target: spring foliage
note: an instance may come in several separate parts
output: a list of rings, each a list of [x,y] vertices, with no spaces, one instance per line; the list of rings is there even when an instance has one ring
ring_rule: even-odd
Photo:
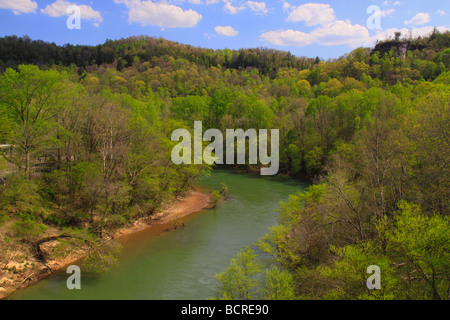
[[[314,178],[317,183],[305,193],[296,195],[281,205],[279,224],[259,244],[259,248],[272,257],[271,263],[262,262],[251,249],[243,251],[218,278],[220,299],[241,299],[341,298],[350,299],[449,299],[448,253],[449,154],[450,34],[435,31],[428,37],[413,40],[406,55],[399,54],[396,41],[385,41],[372,50],[361,47],[340,58],[327,61],[294,56],[290,53],[267,49],[207,50],[147,37],[136,37],[107,42],[99,46],[58,46],[27,38],[7,37],[0,39],[0,141],[4,145],[0,167],[0,224],[13,232],[7,235],[17,241],[34,242],[51,231],[83,230],[103,241],[116,228],[136,218],[153,214],[161,205],[188,190],[207,166],[174,166],[170,158],[172,132],[182,127],[192,131],[193,121],[203,121],[205,129],[280,129],[280,172],[294,176]],[[374,263],[382,268],[382,290],[369,292],[365,286],[366,268]],[[260,165],[246,164],[250,172]],[[215,203],[224,195],[217,190]]]

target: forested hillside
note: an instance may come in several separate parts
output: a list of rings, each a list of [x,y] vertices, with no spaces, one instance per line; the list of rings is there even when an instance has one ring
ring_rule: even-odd
[[[27,38],[7,37],[0,39],[0,142],[3,156],[0,162],[0,276],[15,274],[5,267],[11,260],[20,261],[32,256],[45,261],[40,245],[49,236],[61,236],[61,244],[69,248],[77,241],[89,245],[99,258],[112,230],[142,216],[151,215],[166,202],[188,190],[207,166],[174,166],[170,159],[172,131],[181,127],[192,128],[194,121],[203,121],[204,128],[280,129],[280,173],[313,179],[316,183],[307,193],[296,195],[280,208],[280,224],[259,245],[274,258],[267,268],[255,267],[260,263],[250,249],[242,253],[219,278],[220,297],[229,299],[268,298],[273,299],[308,298],[337,298],[358,299],[399,298],[450,299],[449,169],[450,34],[435,31],[430,37],[377,45],[376,49],[358,48],[342,58],[326,61],[315,58],[300,58],[285,52],[265,49],[209,50],[147,37],[137,37],[107,42],[96,47],[67,45],[62,47]],[[379,264],[383,271],[383,290],[368,291],[365,285],[366,267]],[[265,272],[265,283],[257,283],[253,276]],[[409,41],[405,54],[397,43]]]
[[[270,49],[261,48],[244,50],[219,50],[205,49],[177,43],[160,38],[156,39],[146,36],[139,36],[118,40],[107,40],[104,44],[96,46],[70,45],[59,46],[41,41],[33,41],[28,37],[9,36],[0,39],[0,65],[4,69],[8,67],[15,67],[20,64],[56,65],[67,66],[73,64],[82,69],[89,66],[116,63],[117,70],[121,71],[125,68],[130,67],[142,61],[157,63],[158,59],[164,56],[169,56],[175,59],[182,59],[206,67],[245,68],[257,68],[264,74],[275,75],[278,68],[289,67],[304,69],[311,67],[315,59],[299,58],[287,52],[282,52]]]

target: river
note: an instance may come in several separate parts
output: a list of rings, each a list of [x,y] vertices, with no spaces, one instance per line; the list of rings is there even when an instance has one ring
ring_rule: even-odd
[[[241,249],[253,244],[267,233],[269,228],[276,225],[279,202],[288,200],[289,195],[304,190],[309,183],[291,179],[284,179],[243,174],[233,170],[214,170],[210,176],[201,178],[198,183],[199,188],[209,191],[220,187],[220,183],[225,182],[229,188],[230,198],[222,203],[215,209],[207,209],[183,219],[186,227],[168,232],[155,232],[150,229],[128,236],[125,242],[119,265],[105,274],[92,274],[82,273],[81,290],[68,290],[66,286],[67,275],[63,272],[59,272],[40,282],[15,294],[11,299],[28,300],[113,300],[117,299],[150,300],[201,300],[216,296],[216,282],[214,275],[225,270],[231,260]]]

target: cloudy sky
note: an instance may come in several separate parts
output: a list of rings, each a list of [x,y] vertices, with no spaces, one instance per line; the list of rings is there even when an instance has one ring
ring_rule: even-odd
[[[11,35],[27,35],[34,39],[44,40],[62,45],[67,43],[96,45],[102,43],[107,39],[118,39],[135,35],[146,35],[163,38],[197,46],[218,49],[228,48],[233,49],[257,47],[267,47],[290,51],[297,56],[336,58],[360,46],[373,46],[376,40],[391,36],[399,29],[403,34],[426,35],[435,27],[444,30],[450,30],[450,0],[444,0],[358,0],[327,0],[312,2],[293,0],[157,0],[153,1],[141,0],[105,0],[99,1],[75,0],[0,0],[0,36]],[[67,24],[71,11],[67,14],[67,8],[75,3],[81,11],[81,29],[68,29]],[[380,10],[375,12],[372,6],[377,6]]]

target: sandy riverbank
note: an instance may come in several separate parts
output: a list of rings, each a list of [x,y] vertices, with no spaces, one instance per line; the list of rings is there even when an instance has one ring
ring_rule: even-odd
[[[168,206],[161,212],[150,218],[143,218],[133,223],[133,225],[118,229],[115,233],[115,238],[119,240],[124,236],[150,228],[157,225],[167,224],[171,222],[175,223],[180,219],[209,207],[210,203],[210,195],[196,191],[191,191],[187,196],[178,199],[173,203]]]
[[[85,256],[84,250],[77,250],[70,255],[62,258],[47,261],[45,264],[30,260],[22,263],[11,262],[7,267],[8,269],[14,267],[15,274],[0,274],[0,300],[5,299],[16,291],[32,285],[67,266],[80,260]],[[200,211],[210,206],[210,195],[208,194],[196,191],[190,191],[187,195],[179,199],[168,205],[160,212],[152,217],[139,219],[130,225],[119,229],[114,233],[114,237],[119,240],[129,235],[157,226],[173,224],[175,228],[179,220],[189,215]],[[49,242],[47,246],[53,246]],[[27,267],[29,265],[35,267]]]

